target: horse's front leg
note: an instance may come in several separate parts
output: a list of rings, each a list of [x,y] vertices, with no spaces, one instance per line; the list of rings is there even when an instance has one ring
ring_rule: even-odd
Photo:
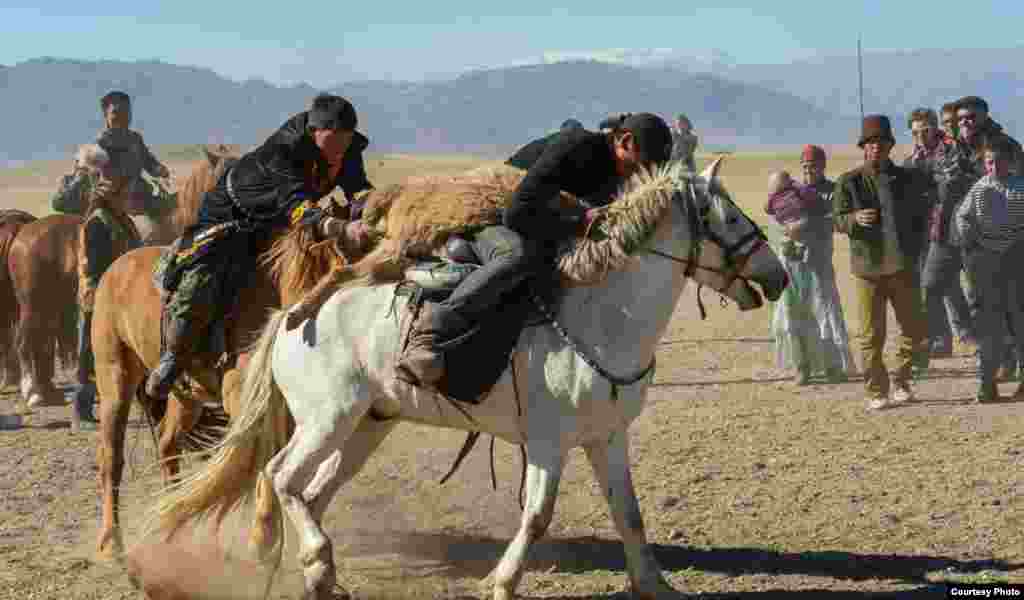
[[[201,408],[197,407],[191,400],[182,400],[172,393],[168,399],[167,409],[164,417],[159,424],[158,453],[165,485],[177,482],[180,466],[180,458],[179,443],[182,436],[194,428],[200,417]],[[147,405],[144,410],[152,410]]]
[[[617,530],[623,541],[631,585],[635,597],[645,600],[672,598],[678,598],[678,593],[665,582],[660,567],[647,540],[643,520],[631,477],[628,444],[628,432],[624,429],[616,432],[608,441],[603,440],[584,446],[585,451],[605,496]]]
[[[564,464],[565,452],[558,443],[540,443],[532,442],[527,445],[528,460],[525,504],[520,528],[493,573],[493,600],[511,600],[524,572],[525,564],[531,545],[544,535],[552,519],[560,480]]]

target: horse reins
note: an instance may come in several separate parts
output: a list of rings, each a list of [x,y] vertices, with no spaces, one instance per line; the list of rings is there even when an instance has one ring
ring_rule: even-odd
[[[687,206],[679,201],[688,219],[693,237],[693,243],[688,257],[684,259],[653,248],[645,249],[648,253],[685,265],[684,275],[690,279],[699,269],[725,277],[725,282],[721,289],[725,292],[737,279],[748,280],[740,274],[754,254],[766,243],[767,239],[760,227],[745,215],[744,216],[753,229],[733,244],[728,244],[707,226],[706,215],[711,207],[704,207],[699,218],[691,206]],[[705,239],[712,241],[722,249],[728,270],[700,265],[700,258],[702,243]],[[697,296],[697,304],[702,320],[706,319],[706,312],[700,294],[703,284],[698,283]],[[732,257],[752,240],[755,242],[749,252],[745,253],[736,260]],[[691,179],[688,184],[691,199],[696,199],[696,189]]]

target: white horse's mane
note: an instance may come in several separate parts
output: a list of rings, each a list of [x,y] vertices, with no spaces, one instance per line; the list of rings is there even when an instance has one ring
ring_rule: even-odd
[[[567,244],[559,254],[557,261],[559,271],[570,284],[581,285],[590,285],[601,282],[610,271],[618,270],[628,265],[636,251],[651,237],[671,205],[676,183],[676,165],[669,163],[651,170],[640,170],[625,183],[614,201],[605,208],[606,220],[600,228],[599,234],[576,239]]]

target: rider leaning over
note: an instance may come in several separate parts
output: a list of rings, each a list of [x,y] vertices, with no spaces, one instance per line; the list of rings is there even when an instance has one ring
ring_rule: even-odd
[[[230,304],[245,274],[254,270],[258,252],[273,233],[296,223],[314,224],[320,236],[343,237],[348,248],[363,249],[369,244],[369,230],[361,221],[327,217],[314,204],[339,186],[351,203],[353,220],[359,218],[361,194],[373,188],[367,178],[363,158],[369,140],[356,130],[357,118],[353,105],[344,98],[323,94],[314,98],[311,108],[290,118],[260,146],[241,157],[203,198],[196,224],[188,229],[158,265],[156,274],[162,275],[165,297],[163,320],[164,354],[146,382],[145,393],[155,399],[164,399],[193,351],[225,305]]]
[[[445,373],[444,355],[438,344],[461,337],[500,304],[502,295],[514,289],[527,278],[550,268],[559,241],[569,238],[587,226],[599,214],[592,208],[607,204],[621,183],[645,164],[668,161],[672,146],[670,127],[659,117],[647,112],[609,119],[607,132],[596,133],[580,128],[567,128],[555,135],[529,144],[530,152],[516,152],[514,166],[527,169],[527,173],[515,191],[502,224],[483,228],[470,243],[483,265],[466,278],[445,301],[438,303],[426,302],[421,313],[420,325],[411,335],[405,352],[396,365],[397,377],[408,383],[435,390]],[[561,190],[569,192],[582,201],[582,207],[570,213],[556,212],[552,207]]]

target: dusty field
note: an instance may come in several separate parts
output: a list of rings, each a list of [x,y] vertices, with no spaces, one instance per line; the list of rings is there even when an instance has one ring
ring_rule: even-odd
[[[973,359],[965,354],[934,362],[932,371],[917,383],[918,403],[878,414],[865,412],[861,382],[793,389],[788,374],[775,370],[769,334],[770,310],[742,313],[707,296],[708,319],[701,323],[691,292],[686,293],[662,346],[649,407],[632,428],[634,476],[652,542],[672,584],[684,594],[715,598],[864,598],[881,592],[900,597],[945,597],[941,580],[1014,578],[1024,558],[1017,514],[1024,502],[1020,407],[1011,403],[973,407]],[[459,433],[400,425],[360,475],[339,495],[326,520],[335,541],[340,580],[362,597],[481,598],[477,583],[495,564],[517,524],[518,450],[501,442],[495,446],[499,490],[490,492],[486,444],[482,444],[445,488],[437,485],[464,437]],[[0,598],[135,598],[125,574],[91,559],[98,510],[93,434],[70,435],[67,407],[37,410],[24,430],[0,432]],[[582,453],[574,452],[563,481],[550,536],[536,550],[520,591],[527,598],[623,598],[627,584],[621,547]],[[755,219],[763,217],[763,183],[769,169],[798,164],[777,156],[752,154],[732,158],[723,171],[727,186]],[[3,206],[19,205],[40,214],[62,164],[35,167],[0,176]],[[154,486],[145,474],[153,455],[148,431],[133,417],[129,440],[127,513],[137,512]],[[472,163],[469,159],[419,159],[383,157],[370,161],[372,180],[385,182],[415,171],[458,170]],[[835,259],[849,327],[855,332],[859,325],[848,282],[848,244],[840,238]],[[294,553],[288,552],[284,582],[274,597],[298,598]],[[832,160],[828,174],[835,176],[856,162],[853,155]],[[0,411],[10,411],[10,393],[0,400]]]

